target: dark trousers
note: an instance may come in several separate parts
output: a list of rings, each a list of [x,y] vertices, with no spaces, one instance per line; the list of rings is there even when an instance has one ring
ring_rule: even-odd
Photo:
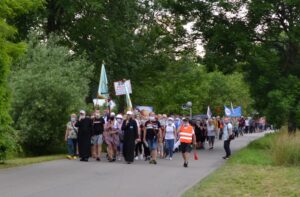
[[[231,153],[230,146],[230,140],[225,140],[224,143],[224,148],[226,153],[226,157],[230,157]]]
[[[142,150],[143,142],[138,142],[135,147],[135,156],[139,156],[137,155],[142,154]]]

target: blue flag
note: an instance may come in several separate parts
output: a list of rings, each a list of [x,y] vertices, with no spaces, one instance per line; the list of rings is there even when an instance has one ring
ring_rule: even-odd
[[[235,108],[232,107],[231,109],[224,105],[225,115],[229,117],[240,117],[242,114],[242,110],[241,106],[239,106]]]

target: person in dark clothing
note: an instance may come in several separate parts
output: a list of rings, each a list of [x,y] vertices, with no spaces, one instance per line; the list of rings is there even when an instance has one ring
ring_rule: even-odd
[[[129,164],[133,162],[134,161],[135,143],[137,139],[138,141],[138,126],[136,120],[133,119],[133,113],[130,111],[128,111],[127,114],[127,119],[123,122],[122,129],[124,132],[123,152],[123,154],[125,161]]]
[[[205,120],[201,120],[203,121],[200,123],[200,141],[202,145],[202,148],[205,149],[205,141],[207,137],[207,126],[205,122]]]
[[[80,113],[79,121],[76,122],[75,126],[78,127],[78,141],[79,153],[80,161],[85,161],[87,162],[90,156],[91,144],[92,123],[92,121],[90,118],[86,117],[85,111],[81,110]]]
[[[201,149],[203,148],[203,146],[201,142],[201,131],[200,124],[200,120],[197,120],[195,126],[194,131],[195,129],[195,133],[196,139],[197,147]]]

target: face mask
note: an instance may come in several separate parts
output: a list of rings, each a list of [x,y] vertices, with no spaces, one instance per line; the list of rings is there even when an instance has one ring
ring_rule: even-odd
[[[173,121],[168,121],[168,125],[172,125],[173,123]]]
[[[117,122],[120,123],[122,122],[122,119],[117,119]]]
[[[182,123],[185,125],[183,126],[188,126],[190,124],[187,122]]]
[[[85,115],[80,115],[81,119],[85,118]]]
[[[97,112],[95,115],[96,118],[99,118],[100,116],[99,112],[98,114]]]
[[[71,121],[74,122],[76,121],[76,118],[71,118]]]
[[[154,121],[155,119],[155,117],[151,116],[149,118],[150,121]]]

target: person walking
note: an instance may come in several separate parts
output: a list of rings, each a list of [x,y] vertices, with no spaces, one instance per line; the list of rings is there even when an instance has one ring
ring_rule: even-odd
[[[71,114],[70,120],[67,124],[67,126],[65,134],[65,141],[67,142],[68,152],[67,158],[70,159],[77,159],[76,155],[77,143],[77,138],[78,128],[75,127],[76,119],[76,114]]]
[[[119,135],[116,128],[115,127],[115,114],[113,111],[110,115],[110,116],[105,125],[105,135],[104,133],[105,138],[105,142],[107,145],[107,149],[108,157],[107,157],[109,162],[114,162],[116,161],[117,145],[119,142]]]
[[[144,137],[144,142],[147,142],[148,147],[151,152],[151,160],[148,162],[151,164],[157,164],[157,160],[156,162],[157,156],[157,144],[160,137],[162,137],[161,132],[161,127],[160,123],[155,117],[155,113],[153,112],[152,111],[149,115],[149,120],[145,123],[144,134],[143,139]]]
[[[179,131],[181,147],[182,155],[184,162],[183,166],[186,168],[188,167],[189,156],[192,149],[192,142],[196,147],[196,140],[194,131],[193,127],[189,124],[189,122],[188,118],[183,118],[183,124],[179,127]]]
[[[134,160],[135,144],[138,140],[138,126],[136,121],[133,117],[133,112],[129,111],[126,114],[127,116],[125,121],[123,121],[122,129],[124,132],[123,152],[123,153],[125,161],[129,164],[133,162]]]
[[[202,138],[200,123],[200,120],[196,120],[196,123],[194,128],[196,139],[197,147],[201,149],[204,149],[204,146],[201,140]]]
[[[104,118],[100,116],[100,111],[98,110],[95,111],[95,116],[93,120],[93,129],[91,141],[93,147],[92,150],[93,151],[92,154],[94,158],[96,158],[97,161],[100,161],[102,149],[103,139],[103,134],[105,122]]]
[[[87,118],[86,114],[84,110],[81,110],[79,120],[76,122],[75,126],[78,127],[78,144],[80,161],[82,161],[87,162],[90,156],[91,146],[91,141],[92,125],[92,121],[88,116]]]
[[[229,158],[231,154],[230,144],[231,138],[232,133],[233,135],[233,127],[231,123],[230,122],[229,118],[225,118],[224,121],[223,135],[222,138],[223,136],[224,145],[224,149],[226,154],[223,158],[223,159],[227,159]]]
[[[117,147],[117,153],[118,161],[121,161],[122,159],[123,147],[124,137],[124,133],[122,129],[123,122],[123,118],[122,114],[118,114],[116,117],[116,123],[115,127],[117,131],[117,134],[119,139],[119,143]]]
[[[167,121],[167,125],[165,127],[165,136],[164,136],[166,147],[166,158],[170,160],[172,160],[173,154],[174,144],[176,133],[176,129],[173,118],[169,117]]]
[[[213,122],[214,121],[210,119],[208,120],[207,129],[207,133],[209,145],[209,150],[212,150],[214,148],[215,134],[215,127]]]

